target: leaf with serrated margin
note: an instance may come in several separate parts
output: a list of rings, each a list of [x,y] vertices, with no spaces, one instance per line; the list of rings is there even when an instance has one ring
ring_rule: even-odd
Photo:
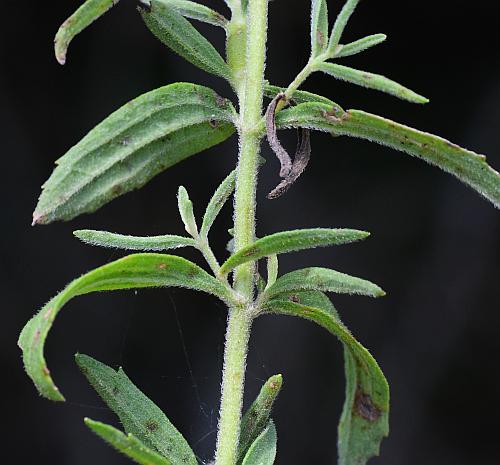
[[[251,245],[241,249],[227,260],[221,267],[221,273],[226,274],[238,266],[248,262],[252,262],[271,255],[328,246],[345,244],[355,242],[364,239],[369,236],[368,232],[346,229],[335,229],[315,228],[280,232],[267,236],[258,240]]]
[[[116,370],[88,356],[78,353],[75,358],[77,364],[84,375],[97,393],[107,405],[119,418],[127,434],[131,434],[148,447],[159,453],[174,465],[197,465],[196,457],[185,439],[169,420],[159,407],[140,390],[136,387],[121,368]]]
[[[229,101],[220,97],[211,89],[198,85],[186,83],[176,83],[149,92],[128,103],[108,117],[56,162],[58,166],[45,184],[33,217],[34,224],[45,224],[57,220],[69,220],[83,213],[93,212],[113,199],[127,192],[141,187],[160,172],[193,155],[222,142],[235,132],[232,120],[234,109]]]
[[[298,90],[293,93],[292,100],[296,103],[317,102],[332,105],[336,105],[334,102],[327,98],[310,92]],[[269,98],[273,99],[280,93],[285,93],[286,88],[273,85],[266,82],[264,88],[264,95]]]
[[[388,419],[389,413],[389,386],[378,364],[368,351],[356,340],[341,321],[335,309],[327,296],[320,292],[301,292],[292,294],[282,294],[266,304],[266,312],[300,317],[318,324],[340,339],[344,346],[345,369],[346,375],[346,397],[343,410],[338,429],[338,443],[339,465],[364,465],[370,458],[379,454],[380,444],[389,431]]]
[[[360,0],[347,0],[336,20],[333,27],[328,46],[328,51],[327,49],[328,56],[333,57],[336,51],[343,33],[348,22],[350,18],[358,4]]]
[[[329,29],[328,16],[328,9],[326,0],[312,0],[311,5],[311,56],[316,57],[325,51],[328,46]]]
[[[283,380],[281,375],[275,375],[268,379],[261,389],[260,393],[247,411],[243,417],[241,424],[241,431],[237,457],[237,462],[239,465],[244,458],[249,448],[256,439],[269,424],[272,409],[282,387]]]
[[[152,33],[163,43],[189,62],[201,69],[209,73],[223,78],[230,81],[231,77],[231,70],[227,64],[218,52],[209,41],[194,28],[189,21],[184,18],[176,9],[168,6],[156,0],[151,0],[149,8],[140,10],[145,23]]]
[[[73,232],[76,237],[82,241],[90,245],[124,250],[147,251],[162,251],[186,247],[196,247],[196,242],[191,238],[173,235],[169,235],[142,237],[118,234],[104,231],[84,230],[78,230]]]
[[[331,269],[314,267],[297,270],[289,273],[277,279],[275,283],[265,291],[264,298],[269,299],[281,293],[305,290],[318,290],[324,292],[330,292],[348,294],[354,294],[375,297],[382,297],[386,294],[380,287],[366,280],[335,271]]]
[[[249,449],[243,460],[242,465],[273,465],[276,457],[277,440],[276,429],[273,422],[271,420],[267,427],[257,438],[252,444]]]
[[[384,92],[410,102],[420,104],[429,103],[428,99],[401,85],[396,82],[381,75],[370,73],[341,65],[330,63],[320,63],[316,65],[315,69],[321,71],[338,79],[367,88]]]
[[[335,58],[341,58],[351,56],[357,54],[377,45],[385,41],[388,37],[384,34],[374,34],[344,45],[339,46],[335,54]]]
[[[146,446],[132,434],[127,435],[112,426],[86,418],[85,417],[84,422],[94,433],[117,450],[141,465],[173,465],[172,462]]]
[[[57,33],[55,39],[55,53],[57,61],[63,66],[66,61],[67,50],[72,39],[105,13],[116,4],[120,0],[87,0],[84,4],[80,6],[76,12],[72,15],[62,24]]]
[[[440,137],[413,129],[379,116],[356,110],[350,110],[341,114],[333,115],[332,108],[326,105],[314,103],[306,103],[284,110],[277,115],[277,126],[282,128],[295,127],[305,127],[312,129],[329,132],[335,135],[344,135],[368,140],[390,147],[421,159],[453,175],[493,203],[496,207],[500,208],[500,174],[487,164],[486,157],[460,147]]]
[[[200,235],[206,238],[215,220],[219,214],[222,208],[234,191],[236,182],[236,169],[227,176],[217,189],[210,201],[206,209],[203,220]]]
[[[164,254],[135,254],[110,263],[94,270],[73,281],[61,292],[47,303],[26,325],[20,335],[18,344],[22,350],[25,368],[29,376],[33,381],[41,395],[55,401],[63,401],[64,398],[55,385],[46,364],[43,351],[46,338],[58,313],[69,300],[77,296],[94,292],[139,288],[176,286],[202,291],[215,295],[228,304],[231,300],[230,291],[219,281],[193,263],[183,258]]]
[[[226,27],[228,20],[223,15],[208,7],[195,2],[187,0],[157,0],[158,2],[163,4],[168,7],[174,8],[184,17],[224,28]],[[150,6],[150,0],[140,0],[146,5]]]

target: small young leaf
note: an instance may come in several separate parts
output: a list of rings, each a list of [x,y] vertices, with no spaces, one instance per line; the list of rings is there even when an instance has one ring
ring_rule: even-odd
[[[356,41],[348,44],[342,45],[337,50],[335,54],[335,58],[339,58],[351,56],[357,54],[361,52],[377,45],[385,41],[388,37],[384,34],[375,34],[363,38]]]
[[[44,343],[58,313],[69,300],[77,296],[94,292],[138,288],[175,286],[203,291],[218,297],[230,305],[231,297],[228,290],[221,282],[193,263],[180,257],[161,254],[135,254],[105,265],[92,271],[73,281],[61,292],[47,303],[26,325],[22,331],[18,343],[23,353],[23,359],[26,371],[36,386],[41,395],[51,400],[60,401],[65,400],[52,380],[44,358]]]
[[[102,399],[119,418],[126,432],[133,435],[148,447],[159,453],[174,465],[184,464],[189,465],[198,465],[195,455],[185,439],[156,404],[134,385],[121,368],[117,371],[106,365],[88,356],[78,353],[75,357],[77,364],[84,375]]]
[[[151,4],[149,9],[141,9],[141,14],[146,25],[159,40],[185,59],[194,65],[207,72],[223,78],[229,81],[231,78],[231,70],[227,64],[210,42],[193,27],[190,22],[183,17],[176,9],[168,6],[157,0],[151,0]]]
[[[234,191],[236,180],[236,169],[230,173],[217,189],[210,201],[205,212],[200,233],[201,236],[206,237],[208,234],[214,222],[222,208]]]
[[[285,292],[291,292],[303,290],[317,290],[327,292],[355,294],[373,297],[381,297],[386,294],[380,287],[368,281],[335,271],[330,269],[313,267],[314,268],[305,268],[288,273],[278,279],[275,284],[266,290],[265,295],[267,299]]]
[[[500,208],[500,174],[488,165],[485,157],[460,147],[442,138],[410,128],[387,119],[361,111],[355,110],[334,114],[331,106],[315,103],[306,103],[280,112],[277,116],[277,125],[282,128],[295,127],[306,127],[317,130],[330,132],[335,135],[343,135],[360,138],[378,143],[412,155],[440,168],[453,175],[471,187],[494,204],[498,208]]]
[[[84,422],[93,432],[117,450],[141,465],[174,465],[172,462],[146,446],[134,436],[130,434],[127,435],[112,426],[86,418],[85,417]]]
[[[328,45],[329,28],[328,17],[328,9],[326,0],[312,0],[311,7],[311,56],[316,57],[325,51]]]
[[[338,16],[333,27],[328,46],[327,52],[330,57],[334,56],[336,50],[346,26],[350,18],[358,4],[360,0],[347,0],[347,1]]]
[[[212,9],[195,2],[187,0],[157,0],[158,2],[163,4],[167,7],[175,8],[182,16],[202,22],[225,28],[228,21],[223,15]],[[140,0],[145,4],[149,6],[150,4],[150,0]]]
[[[316,323],[323,327],[339,338],[344,345],[346,380],[346,397],[343,410],[338,429],[338,441],[339,465],[364,465],[372,457],[378,455],[382,439],[388,435],[389,429],[388,423],[389,407],[389,386],[378,364],[370,354],[352,335],[339,318],[337,313],[327,296],[320,292],[301,292],[292,294],[283,294],[267,303],[267,312],[300,317]]]
[[[242,465],[273,465],[276,457],[277,439],[276,430],[273,422],[270,421],[267,427],[257,438],[250,447],[243,460]]]
[[[311,102],[317,102],[329,105],[334,105],[335,103],[328,98],[305,91],[298,90],[294,92],[292,100],[297,104]],[[264,95],[270,99],[274,99],[277,95],[281,93],[285,93],[286,88],[272,85],[267,82],[266,81],[264,89]]]
[[[245,263],[258,260],[267,256],[320,247],[350,243],[364,239],[369,236],[369,233],[361,231],[346,229],[328,229],[317,228],[311,229],[288,231],[278,233],[259,239],[253,244],[240,250],[229,258],[221,267],[221,273],[226,274],[238,266]]]
[[[126,250],[145,251],[162,251],[186,247],[196,247],[196,242],[191,238],[172,235],[155,236],[147,237],[139,237],[112,233],[103,231],[85,230],[76,230],[73,234],[79,239],[88,244],[96,246]]]
[[[33,216],[34,224],[45,224],[58,220],[69,220],[83,213],[93,212],[113,199],[127,192],[141,187],[162,171],[189,157],[224,141],[234,133],[232,106],[229,101],[220,97],[211,89],[193,84],[176,82],[143,95],[125,105],[107,118],[56,162],[58,166],[43,187],[43,191]]]
[[[271,254],[267,259],[267,283],[266,287],[268,288],[269,287],[275,283],[277,279],[279,270],[279,263],[278,258],[276,254]]]
[[[193,237],[197,237],[198,233],[198,230],[196,222],[193,211],[193,205],[190,199],[186,189],[182,186],[180,186],[178,192],[178,207],[181,218],[185,226],[186,231]]]
[[[240,440],[238,450],[238,457],[237,464],[241,463],[249,448],[256,439],[263,431],[269,423],[273,406],[281,389],[283,380],[281,375],[275,375],[268,379],[261,389],[260,393],[243,417],[241,424],[241,429]]]
[[[370,73],[341,65],[330,63],[321,63],[317,65],[316,69],[332,76],[338,79],[371,89],[381,91],[392,95],[409,102],[421,104],[428,103],[428,99],[397,83],[381,75]]]
[[[62,24],[55,37],[55,53],[57,61],[63,66],[66,61],[66,56],[68,47],[73,38],[81,32],[116,4],[120,0],[86,0],[84,4],[79,7],[77,11]]]

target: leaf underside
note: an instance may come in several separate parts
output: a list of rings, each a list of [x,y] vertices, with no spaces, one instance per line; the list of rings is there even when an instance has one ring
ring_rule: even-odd
[[[156,404],[134,385],[121,368],[116,370],[88,356],[78,353],[75,358],[79,368],[102,399],[119,418],[126,432],[133,435],[148,447],[160,454],[174,464],[198,465],[195,455],[185,439]]]
[[[276,457],[277,440],[276,429],[273,422],[271,421],[266,428],[256,439],[252,444],[249,449],[243,460],[242,465],[273,465]]]
[[[370,354],[353,336],[341,321],[334,307],[326,295],[319,291],[287,293],[277,296],[267,304],[267,310],[271,313],[300,317],[318,324],[337,337],[344,345],[346,380],[346,397],[339,427],[338,440],[339,465],[364,465],[370,458],[379,454],[380,444],[383,438],[387,436],[389,431],[388,421],[389,409],[389,386],[378,364]]]
[[[228,21],[223,15],[212,9],[195,2],[186,0],[157,0],[157,2],[163,4],[168,7],[174,8],[183,16],[187,18],[193,19],[213,25],[225,28]],[[141,0],[145,3],[150,4],[149,1]]]
[[[156,175],[186,158],[220,143],[232,135],[235,131],[232,121],[232,104],[208,88],[190,83],[176,83],[148,92],[125,105],[107,118],[56,162],[57,166],[47,182],[43,186],[43,190],[33,216],[35,224],[44,224],[59,220],[69,220],[83,213],[93,212],[113,199],[127,192],[141,187]]]
[[[74,297],[94,292],[139,288],[177,286],[202,291],[215,295],[227,302],[228,297],[226,288],[217,280],[195,264],[183,258],[161,254],[135,254],[105,265],[92,271],[73,281],[60,293],[46,304],[26,325],[20,335],[18,344],[22,350],[25,368],[41,395],[51,400],[60,401],[64,399],[52,379],[44,357],[44,343],[58,313],[67,302]]]

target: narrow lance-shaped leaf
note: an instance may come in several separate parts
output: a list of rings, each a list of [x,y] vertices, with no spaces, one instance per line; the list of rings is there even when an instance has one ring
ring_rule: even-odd
[[[257,438],[250,447],[243,460],[242,465],[273,465],[276,457],[277,441],[276,429],[273,422],[271,421],[266,428]]]
[[[236,178],[236,169],[225,178],[212,197],[206,209],[204,216],[200,233],[201,236],[206,237],[208,234],[215,220],[219,214],[222,208],[233,193],[235,188]]]
[[[297,90],[293,94],[292,100],[296,103],[317,102],[332,105],[336,104],[333,101],[325,97],[306,91]],[[285,87],[281,87],[269,84],[270,83],[266,82],[264,88],[264,95],[270,99],[274,99],[277,95],[281,93],[285,93],[286,89]]]
[[[240,250],[229,258],[221,267],[221,273],[226,274],[238,266],[245,263],[258,260],[261,258],[274,254],[278,254],[320,247],[350,243],[364,239],[369,236],[368,232],[346,229],[330,229],[316,228],[310,229],[287,231],[273,234],[257,240],[255,243]]]
[[[279,263],[278,258],[276,254],[271,254],[267,259],[267,283],[266,287],[268,288],[269,287],[275,283],[278,277],[279,269]]]
[[[288,273],[277,279],[274,285],[267,289],[265,293],[265,298],[268,299],[285,292],[290,292],[304,290],[317,290],[327,292],[355,294],[373,297],[381,297],[386,294],[380,287],[366,280],[335,271],[331,269],[313,267],[298,270]]]
[[[316,323],[324,328],[337,337],[344,345],[345,368],[346,374],[346,397],[343,410],[338,429],[338,443],[339,465],[364,465],[370,458],[379,454],[380,444],[383,438],[387,436],[389,431],[388,421],[389,409],[389,386],[379,366],[371,355],[352,335],[339,318],[337,313],[327,296],[319,292],[301,292],[292,294],[282,294],[267,304],[267,312],[300,317]]]
[[[229,292],[222,283],[191,262],[180,257],[160,254],[136,254],[121,259],[98,268],[73,281],[60,293],[48,302],[25,326],[20,336],[18,344],[22,350],[25,368],[41,395],[51,400],[60,401],[65,400],[52,380],[44,358],[44,343],[58,313],[69,300],[77,296],[94,292],[138,288],[175,286],[188,288],[202,291],[215,295],[227,303],[231,300]]]
[[[193,210],[193,205],[190,199],[186,189],[182,186],[180,186],[178,192],[178,207],[181,218],[184,224],[186,230],[191,236],[196,237],[198,234],[198,230]]]
[[[404,100],[414,103],[424,104],[429,102],[428,99],[401,85],[396,82],[381,75],[370,73],[341,65],[330,63],[321,63],[316,66],[316,69],[332,76],[338,79],[371,89],[376,90],[390,94]]]
[[[306,127],[317,130],[330,132],[336,135],[345,135],[364,139],[378,143],[412,155],[440,168],[456,177],[471,187],[494,204],[498,208],[500,208],[500,174],[488,165],[484,156],[462,148],[442,138],[410,128],[379,116],[356,110],[351,110],[334,114],[330,106],[317,103],[306,103],[280,112],[277,116],[277,126],[282,127]]]
[[[145,251],[162,251],[186,247],[196,247],[196,242],[191,238],[173,235],[169,235],[142,237],[118,234],[103,231],[85,230],[78,230],[73,233],[78,239],[88,244],[96,246],[126,250]]]
[[[335,58],[339,58],[351,56],[359,53],[377,45],[385,41],[388,37],[384,34],[375,34],[363,38],[351,43],[339,46],[335,54]]]
[[[311,56],[315,57],[325,51],[328,45],[329,28],[328,17],[328,9],[326,0],[312,0],[311,5]]]
[[[187,18],[194,19],[206,23],[225,28],[228,21],[223,15],[212,9],[195,2],[187,0],[157,0],[158,2],[163,4],[167,7],[175,8],[181,15]],[[141,0],[143,4],[150,6],[150,0]]]
[[[275,375],[268,379],[261,389],[260,393],[243,417],[241,424],[241,429],[237,463],[241,463],[249,448],[256,439],[264,430],[268,426],[273,406],[277,398],[282,387],[283,380],[281,375]]]
[[[79,368],[99,395],[108,406],[119,418],[126,432],[133,435],[148,447],[159,453],[174,465],[198,465],[195,455],[185,439],[169,420],[159,407],[140,390],[136,387],[121,368],[117,371],[110,367],[86,355],[77,354],[75,358]]]
[[[45,184],[33,217],[35,224],[45,224],[57,220],[69,220],[83,213],[93,212],[120,195],[141,187],[156,175],[179,162],[225,140],[235,132],[232,122],[233,108],[229,101],[220,97],[211,89],[193,84],[179,83],[163,87],[143,95],[125,105],[107,118],[56,162],[58,166]]]
[[[173,463],[153,450],[146,446],[134,436],[130,434],[127,435],[112,426],[86,418],[84,422],[94,433],[117,450],[141,465],[173,465]]]
[[[360,0],[347,0],[336,20],[333,27],[328,46],[328,50],[327,52],[330,57],[333,57],[339,44],[341,38],[347,24],[350,18],[358,4]]]
[[[87,0],[80,8],[62,24],[55,37],[55,53],[57,61],[63,66],[66,61],[67,50],[69,45],[73,38],[81,32],[116,4],[120,0]]]
[[[168,6],[157,0],[151,0],[149,9],[141,9],[141,14],[146,25],[159,40],[185,59],[189,62],[201,69],[211,74],[224,78],[229,81],[231,77],[231,70],[227,64],[210,42],[193,27],[190,22],[183,17],[176,9]]]

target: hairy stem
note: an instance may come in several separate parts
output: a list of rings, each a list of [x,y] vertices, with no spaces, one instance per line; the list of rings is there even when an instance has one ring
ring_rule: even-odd
[[[247,13],[246,56],[244,78],[244,85],[239,87],[240,118],[239,127],[240,149],[236,185],[234,221],[234,234],[236,251],[251,244],[255,241],[255,224],[257,175],[261,136],[259,132],[259,123],[262,117],[263,90],[267,33],[267,18],[268,0],[249,0]],[[230,309],[226,339],[222,385],[222,393],[216,455],[216,465],[232,465],[236,464],[242,410],[246,359],[252,316],[255,269],[255,264],[246,264],[237,268],[234,273],[234,287],[245,303],[241,307]]]

